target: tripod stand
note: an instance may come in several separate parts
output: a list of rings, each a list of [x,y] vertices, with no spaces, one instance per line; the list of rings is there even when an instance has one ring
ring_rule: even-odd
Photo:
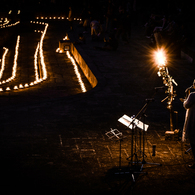
[[[142,153],[141,148],[141,146],[139,151],[137,151],[136,148],[136,140],[137,138],[135,134],[136,126],[137,125],[133,125],[132,129],[131,144],[131,156],[126,159],[129,160],[130,158],[130,160],[129,164],[131,168],[130,170],[134,172],[132,173],[136,173],[140,174],[141,173],[146,174],[146,172],[142,172],[141,168],[138,172],[137,167],[139,162],[138,159],[138,155],[137,155],[140,150],[141,154]],[[133,181],[135,182],[135,177]],[[135,160],[134,162],[134,158],[135,156]],[[134,124],[133,121],[132,123]]]
[[[146,103],[145,104],[138,113],[137,115],[139,116],[141,112],[142,113],[143,123],[143,151],[142,162],[139,162],[142,164],[141,167],[140,171],[142,171],[144,164],[158,165],[160,166],[163,164],[157,163],[146,162],[145,157],[145,156],[147,157],[145,153],[145,132],[147,131],[145,123],[146,115],[145,113],[148,106],[151,101],[153,101],[153,99],[146,99]]]
[[[135,182],[135,178],[134,173],[133,171],[128,172],[130,171],[122,171],[121,162],[121,143],[125,137],[124,137],[122,133],[116,129],[111,129],[111,131],[107,132],[106,135],[110,140],[115,141],[119,141],[120,145],[119,143],[119,162],[118,171],[114,173],[116,174],[114,175],[118,175],[131,174],[131,175],[133,182]],[[121,184],[121,179],[120,182]]]
[[[162,165],[158,163],[154,163],[146,162],[145,157],[145,156],[147,157],[145,153],[145,133],[147,130],[149,126],[145,124],[145,120],[146,116],[145,112],[150,102],[154,100],[152,99],[146,99],[146,103],[145,104],[138,113],[133,120],[132,118],[131,118],[126,115],[125,115],[118,120],[120,122],[128,127],[128,128],[133,129],[132,131],[132,135],[131,152],[131,156],[127,159],[131,158],[130,164],[132,165],[132,164],[136,163],[136,164],[140,163],[142,164],[140,170],[141,172],[143,169],[144,164],[148,164],[157,165],[161,166]],[[138,128],[142,129],[143,134],[142,141],[143,139],[142,145],[143,143],[143,151],[141,151],[141,135],[140,138],[140,150],[142,154],[142,161],[140,162],[133,162],[133,159],[132,161],[134,154],[137,158],[137,152],[133,153],[133,137],[134,129],[132,124],[135,124]],[[135,119],[141,115],[142,112],[143,123],[137,119]],[[139,159],[135,159],[137,160]]]
[[[130,173],[132,173],[132,176],[134,183],[135,181],[134,173],[144,173],[146,172],[142,172],[137,170],[137,166],[139,162],[138,163],[138,159],[137,155],[138,151],[136,151],[136,133],[135,135],[136,129],[137,127],[142,128],[142,122],[135,118],[136,117],[131,117],[131,118],[126,115],[122,115],[124,116],[122,117],[118,120],[120,122],[132,130],[131,133],[132,131],[131,138],[131,156],[126,159],[129,160],[130,158],[129,166],[130,164]],[[134,160],[135,157],[135,162]],[[134,144],[135,142],[135,146]]]
[[[124,138],[122,132],[121,132],[116,129],[112,129],[111,127],[111,131],[107,132],[106,135],[110,140],[115,141],[119,141],[120,145],[119,143],[119,165],[118,169],[120,171],[115,173],[115,174],[119,174],[123,173],[121,171],[121,143],[125,137]]]

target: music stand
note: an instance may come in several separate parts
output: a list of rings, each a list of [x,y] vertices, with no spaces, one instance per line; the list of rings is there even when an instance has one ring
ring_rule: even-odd
[[[114,173],[118,175],[127,174],[131,174],[133,182],[135,182],[135,180],[134,173],[136,173],[132,171],[128,172],[128,171],[126,172],[122,171],[121,168],[121,143],[125,137],[124,138],[122,132],[118,131],[120,130],[114,129],[111,128],[111,131],[110,131],[105,134],[110,140],[115,141],[119,141],[120,143],[120,147],[119,152],[120,150],[119,157],[119,171]]]
[[[133,118],[126,115],[124,115],[120,118],[117,120],[126,126],[131,129],[133,129],[132,122],[134,122],[138,128],[140,128],[143,132],[143,150],[142,155],[143,153],[143,158],[142,162],[137,162],[142,164],[140,170],[141,172],[143,169],[143,165],[146,164],[150,164],[157,165],[161,166],[161,164],[157,163],[150,163],[145,161],[145,156],[147,157],[145,153],[145,143],[144,139],[145,133],[147,130],[149,126],[150,125],[145,124],[145,111],[148,105],[148,101],[142,108],[139,112],[133,120]],[[143,111],[144,122],[139,121],[137,118]],[[132,134],[132,138],[133,140],[133,136]],[[131,149],[132,151],[132,148]],[[132,161],[131,162],[132,164]]]
[[[114,129],[111,128],[111,130],[105,134],[110,140],[114,141],[118,141],[120,142],[119,151],[119,172],[115,173],[116,174],[120,174],[121,172],[121,143],[125,137],[124,138],[122,132],[118,131],[120,130]]]
[[[131,165],[135,163],[138,163],[137,153],[139,152],[136,152],[136,137],[135,140],[135,148],[133,149],[134,136],[134,132],[136,127],[142,130],[143,130],[143,126],[144,124],[140,121],[134,117],[130,117],[126,115],[123,115],[122,117],[117,120],[132,130],[132,134],[131,147],[131,156],[127,158],[127,161],[130,157],[131,158],[131,162],[130,160]],[[144,155],[145,155],[141,150],[141,134],[140,136],[140,152]],[[144,130],[147,131],[147,130],[149,126],[149,125],[146,124]],[[133,162],[133,156],[135,156],[137,161],[135,162]],[[133,154],[134,149],[135,151]]]

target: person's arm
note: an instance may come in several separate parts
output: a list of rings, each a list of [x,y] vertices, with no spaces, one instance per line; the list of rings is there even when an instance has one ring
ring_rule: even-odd
[[[188,97],[184,102],[183,104],[184,108],[188,109],[193,106],[194,103],[195,105],[195,93],[193,92],[194,93],[190,93]]]

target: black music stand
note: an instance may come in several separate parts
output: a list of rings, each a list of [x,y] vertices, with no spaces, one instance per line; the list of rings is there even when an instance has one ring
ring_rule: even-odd
[[[138,173],[138,174],[142,173],[146,174],[146,172],[138,171],[137,170],[137,166],[139,162],[137,156],[136,146],[136,142],[135,131],[137,127],[142,128],[142,122],[137,119],[133,117],[130,117],[126,115],[122,115],[124,116],[117,120],[132,130],[131,133],[132,131],[131,138],[131,156],[126,159],[129,160],[130,158],[130,162],[129,162],[131,169],[130,168],[130,173],[133,173],[132,176],[134,183],[135,181],[134,173]],[[135,149],[134,146],[134,136],[135,138]],[[135,163],[133,160],[135,156]]]
[[[132,123],[137,124],[135,125],[143,131],[143,148],[142,155],[143,159],[142,162],[137,162],[142,164],[140,170],[141,172],[143,169],[144,164],[148,164],[157,165],[161,166],[162,164],[157,163],[153,163],[147,162],[145,160],[145,156],[147,157],[145,153],[145,133],[147,130],[149,126],[150,125],[145,124],[145,120],[146,116],[145,112],[148,106],[149,102],[150,102],[154,99],[146,99],[146,103],[145,104],[138,113],[135,117],[136,118],[128,117],[127,115],[123,115],[123,117],[122,117],[117,120],[126,126],[131,129],[133,129]],[[139,121],[137,118],[142,112],[143,122]]]
[[[118,131],[120,130],[114,129],[111,128],[111,131],[107,132],[106,134],[109,139],[113,141],[118,141],[120,142],[120,146],[119,151],[120,151],[119,156],[119,167],[117,172],[115,172],[116,175],[120,175],[131,174],[131,175],[133,182],[135,182],[135,178],[134,173],[136,172],[130,171],[122,171],[121,166],[121,143],[125,137],[123,136],[122,132]],[[120,182],[121,184],[121,181]]]
[[[119,141],[120,145],[119,146],[119,153],[120,151],[119,156],[119,166],[118,170],[119,172],[114,173],[117,174],[121,174],[124,172],[121,172],[121,143],[125,137],[123,136],[122,132],[118,131],[120,130],[114,129],[111,128],[111,130],[105,134],[109,139],[116,142],[117,141]]]

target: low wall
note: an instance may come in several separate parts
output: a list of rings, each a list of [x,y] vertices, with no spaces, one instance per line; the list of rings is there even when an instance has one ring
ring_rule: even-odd
[[[98,82],[97,79],[87,64],[81,55],[76,48],[72,42],[71,44],[71,53],[76,61],[78,65],[79,65],[83,72],[86,77],[90,83],[93,88],[97,85]]]

